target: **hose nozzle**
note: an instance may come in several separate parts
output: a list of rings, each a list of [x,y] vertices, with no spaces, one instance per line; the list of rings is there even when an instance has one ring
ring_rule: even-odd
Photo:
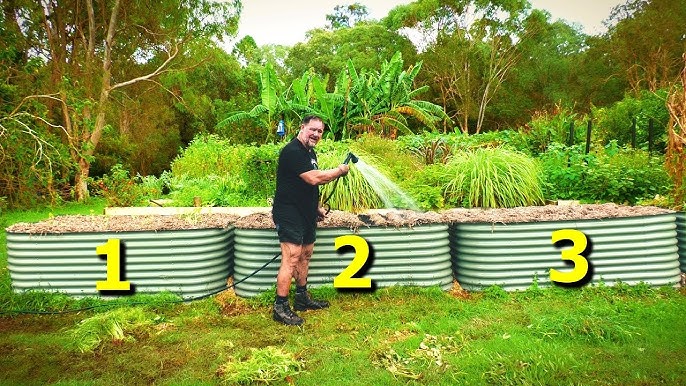
[[[353,163],[357,163],[359,160],[360,159],[351,152],[349,152],[346,157],[344,163],[344,164],[348,164],[351,160]]]

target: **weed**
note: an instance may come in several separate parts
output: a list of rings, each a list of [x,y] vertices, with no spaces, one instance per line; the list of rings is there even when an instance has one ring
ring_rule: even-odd
[[[292,354],[274,346],[269,346],[261,349],[251,349],[251,355],[244,359],[233,357],[226,363],[222,364],[218,369],[216,373],[222,383],[231,385],[238,384],[249,384],[255,382],[259,382],[268,383],[274,381],[288,379],[300,373],[304,367],[304,363]]]
[[[483,292],[485,299],[500,300],[508,299],[509,295],[502,287],[496,285],[494,285],[487,287]]]

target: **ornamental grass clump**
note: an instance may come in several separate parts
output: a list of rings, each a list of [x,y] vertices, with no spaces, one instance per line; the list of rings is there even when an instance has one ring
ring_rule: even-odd
[[[329,205],[332,209],[336,209],[356,213],[371,208],[382,208],[384,205],[381,199],[357,167],[350,163],[350,169],[348,174],[344,177],[330,183],[320,186],[320,201],[328,200],[325,204]],[[339,149],[339,150],[322,153],[318,153],[319,168],[324,169],[335,168],[344,160],[347,153],[347,149]],[[367,159],[371,158],[367,155]]]
[[[502,148],[479,148],[474,150],[462,151],[453,154],[445,169],[447,183],[443,186],[444,198],[448,204],[460,207],[504,208],[523,206],[542,205],[544,201],[541,185],[539,167],[535,160],[522,153]]]

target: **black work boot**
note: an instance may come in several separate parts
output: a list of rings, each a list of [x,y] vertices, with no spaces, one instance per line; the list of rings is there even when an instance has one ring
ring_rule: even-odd
[[[286,325],[302,325],[304,322],[304,320],[292,311],[288,303],[275,303],[273,309],[273,319]]]
[[[301,293],[296,292],[295,297],[294,309],[298,311],[315,310],[321,309],[329,307],[329,303],[326,301],[321,301],[313,300],[308,292],[306,291]]]

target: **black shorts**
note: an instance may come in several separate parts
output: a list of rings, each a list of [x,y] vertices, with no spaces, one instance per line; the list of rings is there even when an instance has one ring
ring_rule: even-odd
[[[280,242],[287,242],[299,245],[304,245],[313,244],[316,239],[316,221],[308,221],[301,216],[274,216],[274,220],[278,236]]]

